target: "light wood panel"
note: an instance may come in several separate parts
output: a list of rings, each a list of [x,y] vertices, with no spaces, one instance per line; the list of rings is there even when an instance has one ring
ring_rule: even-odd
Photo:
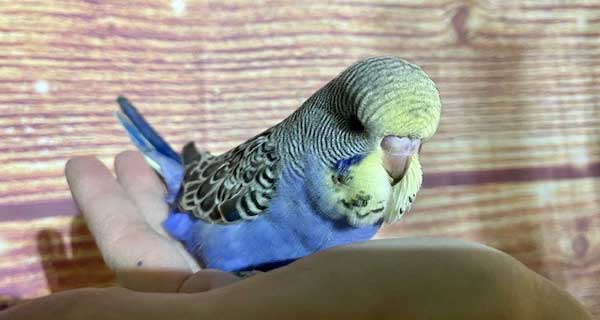
[[[177,147],[192,139],[201,146],[221,153],[282,119],[314,91],[355,60],[370,55],[395,54],[422,65],[440,87],[444,110],[438,134],[422,149],[427,184],[410,215],[399,224],[386,227],[378,236],[439,235],[477,240],[502,249],[570,291],[596,314],[600,316],[600,215],[598,179],[600,169],[600,1],[334,1],[330,2],[258,1],[183,1],[185,8],[174,9],[169,1],[59,1],[4,1],[0,8],[0,176],[0,293],[22,299],[78,286],[111,284],[111,278],[69,198],[62,171],[67,158],[93,153],[109,164],[116,152],[132,148],[113,117],[116,95],[124,94],[133,100],[160,132]]]

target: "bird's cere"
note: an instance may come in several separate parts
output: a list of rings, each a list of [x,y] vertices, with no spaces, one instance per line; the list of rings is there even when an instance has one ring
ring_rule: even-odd
[[[392,179],[394,184],[398,182],[404,175],[408,166],[411,157],[418,152],[420,145],[420,139],[412,139],[405,137],[400,137],[389,135],[382,139],[381,146],[383,153],[383,165],[388,174]]]

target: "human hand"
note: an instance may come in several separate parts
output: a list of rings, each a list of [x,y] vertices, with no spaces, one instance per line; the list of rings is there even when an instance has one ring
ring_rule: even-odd
[[[421,238],[408,238],[370,241],[323,251],[278,269],[251,277],[217,289],[192,294],[172,293],[147,293],[118,288],[70,290],[40,298],[11,308],[0,314],[0,320],[70,319],[182,319],[316,319],[474,319],[548,320],[553,319],[588,320],[592,317],[567,293],[525,267],[509,256],[482,245],[451,239]]]
[[[67,163],[65,173],[74,199],[82,212],[107,265],[114,271],[118,283],[123,287],[137,291],[158,292],[193,292],[202,291],[239,280],[231,274],[213,270],[197,273],[200,269],[196,262],[178,241],[174,240],[166,234],[161,225],[168,213],[168,207],[164,200],[165,189],[163,184],[138,152],[127,151],[116,156],[114,164],[116,179],[100,161],[93,157],[74,158]]]
[[[37,319],[207,319],[211,318],[224,319],[362,319],[385,318],[414,319],[545,319],[591,319],[590,315],[566,292],[530,270],[508,255],[483,245],[450,239],[416,238],[377,240],[329,249],[299,260],[287,266],[242,280],[227,273],[203,270],[194,272],[200,268],[178,243],[170,239],[159,226],[168,211],[162,199],[164,192],[162,184],[137,153],[127,152],[118,156],[115,162],[116,181],[107,168],[94,158],[77,158],[68,163],[66,173],[74,198],[82,210],[107,264],[116,274],[121,287],[64,291],[21,304],[0,313],[0,320]]]

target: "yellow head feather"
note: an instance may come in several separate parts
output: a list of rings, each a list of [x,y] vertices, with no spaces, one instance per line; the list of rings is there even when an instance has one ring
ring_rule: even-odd
[[[383,167],[383,158],[380,144],[383,138],[388,135],[426,140],[433,136],[439,124],[441,109],[439,93],[434,83],[421,68],[404,60],[393,57],[382,57],[365,60],[350,68],[339,76],[337,81],[341,81],[346,94],[356,107],[355,111],[358,119],[364,126],[371,139],[373,147],[364,160],[354,166],[350,172],[353,180],[342,187],[335,188],[334,197],[341,203],[350,202],[361,192],[367,193],[372,199],[366,208],[339,208],[347,217],[349,222],[354,225],[362,225],[372,223],[382,218],[387,222],[396,221],[409,210],[421,186],[423,177],[418,153],[411,156],[403,178],[392,187],[389,177]],[[382,212],[376,211],[382,200],[386,201]],[[360,216],[370,209],[372,212],[367,216]]]
[[[408,166],[403,166],[403,176],[393,174],[392,179],[384,163],[384,154],[389,155],[389,150],[383,151],[381,144],[386,135],[419,143],[430,138],[437,129],[440,118],[441,104],[438,91],[434,83],[421,68],[397,57],[375,57],[360,61],[347,69],[318,91],[276,129],[275,133],[281,132],[280,154],[285,155],[287,163],[296,164],[305,152],[314,154],[324,169],[324,176],[318,178],[327,191],[318,196],[324,200],[320,210],[334,218],[346,217],[349,223],[356,226],[374,223],[382,219],[389,222],[396,220],[408,211],[421,185],[422,175],[418,154],[411,152]],[[338,165],[349,159],[353,163],[340,174]],[[303,168],[297,168],[301,173]]]

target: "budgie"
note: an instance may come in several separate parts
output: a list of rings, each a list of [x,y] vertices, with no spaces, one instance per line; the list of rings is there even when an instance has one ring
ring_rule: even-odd
[[[316,92],[286,119],[220,156],[198,150],[193,142],[186,144],[179,155],[154,130],[127,99],[119,96],[120,111],[115,112],[131,139],[162,178],[167,187],[166,200],[172,208],[163,225],[168,234],[183,243],[187,249],[203,266],[232,272],[273,269],[320,250],[372,238],[382,224],[396,221],[409,210],[421,186],[423,173],[419,159],[420,146],[437,131],[441,110],[441,101],[435,84],[421,68],[402,59],[387,56],[364,59],[352,65]]]

